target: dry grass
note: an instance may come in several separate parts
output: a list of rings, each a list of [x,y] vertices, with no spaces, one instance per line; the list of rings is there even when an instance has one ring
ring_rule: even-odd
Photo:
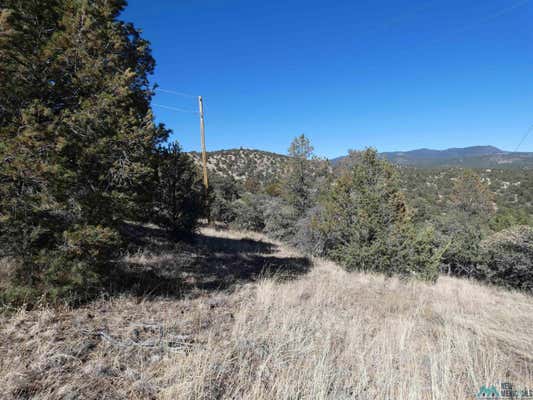
[[[211,290],[193,298],[141,298],[130,296],[98,301],[79,309],[21,311],[13,315],[1,317],[0,382],[4,398],[69,399],[148,399],[234,399],[471,399],[482,384],[510,381],[523,386],[533,387],[533,297],[443,276],[435,286],[365,274],[347,273],[330,262],[314,259],[314,266],[309,273],[289,281],[271,277],[243,282],[230,290]],[[270,257],[293,259],[299,255],[277,243]],[[206,230],[205,235],[241,241],[242,233]],[[257,254],[249,249],[243,256],[243,261]],[[106,332],[115,342],[103,338],[98,332]],[[246,235],[252,240],[265,241],[261,236]],[[139,343],[157,343],[152,347],[142,347]],[[177,341],[178,335],[187,335],[187,340]]]

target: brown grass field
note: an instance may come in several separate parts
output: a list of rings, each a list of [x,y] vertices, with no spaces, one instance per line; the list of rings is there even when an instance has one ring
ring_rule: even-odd
[[[153,247],[130,254],[124,261],[139,280],[131,286],[137,288],[110,298],[102,298],[77,308],[43,308],[7,312],[0,316],[0,399],[372,399],[474,399],[480,385],[507,382],[533,388],[533,297],[444,276],[434,285],[360,273],[348,273],[333,263],[319,259],[311,259],[257,234],[213,230],[204,227],[195,245],[185,248]],[[140,294],[149,282],[151,289]]]

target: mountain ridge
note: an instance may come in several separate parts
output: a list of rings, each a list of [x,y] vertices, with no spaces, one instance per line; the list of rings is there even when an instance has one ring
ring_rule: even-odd
[[[443,150],[437,150],[425,148],[407,151],[389,152],[378,153],[393,163],[400,166],[420,168],[460,168],[533,169],[533,152],[511,152],[502,150],[494,146],[473,146],[461,148],[455,147]],[[289,168],[290,156],[269,151],[243,148],[208,151],[208,170],[213,174],[222,177],[229,177],[240,182],[259,182],[263,184],[268,184],[281,180]],[[201,166],[201,152],[188,152],[198,166]],[[328,160],[332,167],[339,165],[346,155]]]
[[[444,150],[422,149],[417,149],[405,152],[384,152],[380,154],[390,161],[397,164],[424,167],[436,166],[443,167],[456,167],[458,166],[480,168],[517,166],[515,167],[533,166],[533,153],[504,151],[494,146],[485,145],[483,146],[473,146],[460,148],[456,147],[450,148]]]
[[[514,152],[502,150],[494,146],[488,145],[477,145],[479,146],[459,147],[454,147],[442,150],[423,148],[405,151],[379,152],[381,156],[396,164],[401,165],[419,167],[467,167],[471,168],[520,167],[533,167],[533,152]],[[340,162],[346,156],[342,156],[330,160],[334,165]]]

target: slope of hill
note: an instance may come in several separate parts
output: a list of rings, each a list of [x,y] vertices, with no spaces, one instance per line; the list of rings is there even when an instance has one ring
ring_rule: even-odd
[[[245,181],[248,179],[254,179],[259,182],[266,183],[274,181],[280,178],[287,171],[289,158],[288,156],[270,152],[258,150],[246,149],[241,148],[208,152],[208,168],[210,172],[218,175],[231,177],[238,181]],[[201,162],[201,153],[195,152],[191,152],[190,154],[199,166]]]
[[[533,297],[486,286],[474,282],[442,276],[435,285],[361,273],[349,273],[332,263],[317,258],[304,263],[305,257],[280,243],[271,241],[258,234],[203,229],[199,248],[189,248],[184,254],[172,247],[162,246],[159,252],[136,253],[129,258],[136,268],[183,286],[174,296],[141,296],[127,295],[110,299],[103,298],[79,308],[21,310],[15,313],[0,315],[0,381],[3,399],[236,399],[473,399],[481,386],[505,380],[521,388],[531,385],[533,358]]]
[[[475,146],[463,148],[453,148],[442,150],[421,149],[403,152],[386,152],[380,153],[390,161],[401,165],[405,165],[425,167],[430,167],[439,166],[443,167],[452,166],[459,166],[476,168],[513,167],[533,166],[533,153],[519,152],[510,152],[504,151],[492,146]]]

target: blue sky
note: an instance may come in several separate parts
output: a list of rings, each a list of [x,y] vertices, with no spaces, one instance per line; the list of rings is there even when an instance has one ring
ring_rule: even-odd
[[[317,154],[331,158],[344,154],[350,148],[376,147],[381,151],[406,150],[425,147],[438,149],[490,144],[513,151],[533,121],[533,0],[444,0],[422,1],[404,0],[330,1],[153,0],[130,0],[122,19],[133,22],[151,42],[157,66],[152,80],[162,89],[204,97],[208,150],[244,147],[285,153],[292,138],[304,132],[311,139]],[[181,112],[154,106],[157,119],[173,130],[173,135],[187,151],[200,148],[198,117],[192,112]],[[160,91],[152,103],[193,111],[197,108],[196,98]],[[523,143],[520,150],[533,152],[533,132]]]

